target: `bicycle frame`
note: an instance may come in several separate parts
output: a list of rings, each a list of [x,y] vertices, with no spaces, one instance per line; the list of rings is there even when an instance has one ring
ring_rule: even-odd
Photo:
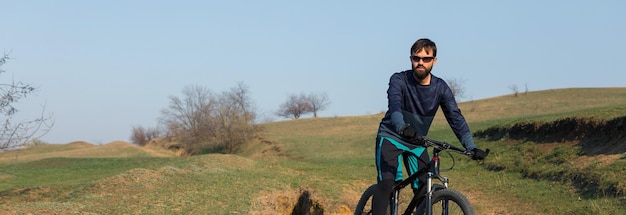
[[[469,214],[474,214],[471,204],[463,194],[452,189],[448,189],[448,178],[440,176],[440,154],[445,151],[449,155],[452,160],[452,164],[449,169],[453,168],[455,164],[455,160],[449,150],[465,155],[476,160],[474,152],[457,147],[445,142],[436,141],[423,136],[405,144],[408,148],[421,147],[429,148],[433,147],[431,160],[427,163],[425,168],[419,168],[416,173],[411,174],[405,179],[396,182],[392,188],[392,193],[391,197],[388,201],[388,208],[392,215],[398,215],[399,205],[400,191],[410,184],[414,183],[419,179],[417,190],[413,190],[413,196],[403,214],[406,215],[413,214],[417,209],[421,213],[431,215],[434,209],[439,212],[439,206],[433,208],[434,201],[441,205],[441,209],[444,214],[448,214],[448,210],[459,211]],[[375,193],[379,189],[378,184],[373,184],[364,191],[360,198],[355,210],[355,214],[371,214],[373,209],[373,200]],[[484,158],[489,154],[489,149],[485,149]],[[434,183],[433,179],[441,180],[441,183]],[[402,153],[413,153],[409,151]],[[410,164],[406,164],[408,169]],[[408,163],[405,158],[405,163]]]
[[[424,188],[426,189],[425,194],[419,192],[414,195],[406,210],[403,214],[410,214],[416,208],[418,203],[425,202],[432,203],[432,195],[434,191],[448,188],[448,178],[440,176],[440,158],[439,154],[443,149],[434,146],[431,161],[428,165],[428,168],[424,168],[406,178],[398,183],[392,188],[393,192],[392,196],[391,215],[398,215],[399,195],[401,190],[412,183],[420,176],[427,173],[426,181],[420,181],[419,186],[420,191]],[[427,203],[426,214],[428,215],[432,215],[432,205]],[[433,178],[435,178],[442,182],[442,184],[433,184]],[[425,198],[421,201],[418,201],[422,195]],[[447,205],[443,206],[447,208]]]

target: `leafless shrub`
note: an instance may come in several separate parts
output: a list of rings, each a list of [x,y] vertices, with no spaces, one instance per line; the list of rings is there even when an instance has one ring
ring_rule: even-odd
[[[132,143],[137,145],[142,146],[146,145],[149,141],[159,137],[162,137],[161,133],[163,133],[157,128],[150,128],[146,129],[141,126],[136,126],[132,128],[132,133],[130,138]]]

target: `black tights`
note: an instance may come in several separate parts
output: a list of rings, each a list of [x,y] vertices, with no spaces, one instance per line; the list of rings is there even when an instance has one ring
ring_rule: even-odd
[[[417,167],[424,168],[428,166],[427,164],[430,160],[427,150],[424,149],[420,154],[413,154],[414,152],[409,152],[399,148],[392,143],[389,138],[380,139],[380,136],[376,141],[381,143],[376,147],[377,158],[380,157],[380,163],[377,163],[377,168],[379,172],[379,178],[377,187],[372,198],[373,215],[382,215],[386,213],[389,206],[389,200],[392,194],[392,190],[394,185],[398,168],[399,155],[403,153],[402,160],[407,169],[406,173],[410,173],[409,168],[416,164],[411,162],[417,161]],[[410,158],[412,156],[418,156],[417,160]],[[425,179],[424,175],[418,179],[422,180]]]
[[[388,206],[389,208],[389,201],[392,194],[392,189],[394,184],[394,180],[388,180],[386,179],[379,182],[378,182],[376,191],[374,193],[372,201],[373,208],[372,215],[384,215],[387,211]]]
[[[392,191],[394,184],[394,180],[382,180],[377,184],[377,188],[372,198],[372,204],[376,206],[375,208],[373,205],[372,215],[385,215],[390,204],[389,200],[391,199]],[[418,189],[412,188],[413,192],[415,196],[423,195],[423,189]],[[421,197],[417,200],[421,201]]]

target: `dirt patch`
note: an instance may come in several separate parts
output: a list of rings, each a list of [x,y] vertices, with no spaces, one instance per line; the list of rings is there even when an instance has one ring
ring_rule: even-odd
[[[318,200],[315,200],[314,192],[310,189],[303,189],[297,190],[287,189],[287,190],[268,192],[262,192],[256,200],[259,204],[256,211],[251,211],[250,214],[255,215],[273,215],[308,214],[315,215],[324,214],[324,210],[323,207]]]
[[[257,204],[254,211],[250,211],[249,214],[254,215],[320,215],[324,214],[329,215],[352,215],[353,212],[348,205],[341,205],[331,211],[327,209],[328,205],[325,205],[325,200],[317,196],[314,190],[309,188],[302,188],[298,190],[287,189],[279,191],[267,192],[263,191],[256,199]]]
[[[322,206],[318,201],[313,201],[315,200],[311,199],[311,194],[308,190],[304,190],[300,195],[291,213],[293,215],[322,215],[324,214],[324,210]]]

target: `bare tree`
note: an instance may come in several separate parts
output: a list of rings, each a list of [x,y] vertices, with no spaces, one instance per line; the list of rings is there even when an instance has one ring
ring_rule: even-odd
[[[175,96],[171,96],[169,106],[161,111],[162,115],[161,122],[168,130],[170,134],[183,144],[192,147],[201,147],[201,145],[211,141],[216,135],[217,130],[215,125],[216,123],[212,115],[216,112],[218,100],[214,94],[207,88],[200,86],[186,86],[182,92],[184,97],[180,98]]]
[[[519,89],[517,85],[513,84],[514,85],[510,85],[509,88],[512,92],[513,90],[513,94],[516,98],[517,97],[519,93]]]
[[[254,110],[254,106],[250,97],[248,88],[243,83],[239,83],[236,87],[232,88],[228,91],[223,93],[220,98],[217,110],[217,118],[216,120],[219,125],[220,132],[216,133],[218,134],[216,141],[227,153],[233,153],[242,145],[254,137],[258,128],[254,123],[256,119],[256,114]]]
[[[299,95],[290,95],[287,100],[287,101],[282,104],[279,109],[276,113],[279,116],[287,118],[299,119],[303,115],[312,112],[312,108],[310,103],[309,103],[306,95],[303,93]]]
[[[454,78],[453,79],[449,79],[446,81],[448,84],[455,98],[458,100],[465,97],[465,91],[464,82],[462,79],[458,79]]]
[[[311,108],[311,112],[313,113],[315,119],[318,117],[318,112],[326,109],[327,107],[330,103],[330,101],[327,94],[325,93],[312,93],[307,96],[306,100],[307,100]]]
[[[37,89],[30,85],[20,82],[11,81],[10,83],[0,83],[0,116],[2,119],[2,124],[0,130],[0,152],[16,149],[23,147],[31,140],[45,135],[53,126],[54,122],[53,123],[52,115],[44,116],[45,110],[45,106],[42,110],[41,115],[34,119],[30,120],[25,120],[16,122],[14,118],[18,111],[13,105],[23,99],[32,94]],[[4,55],[0,60],[0,67],[4,65],[9,58],[7,54]],[[6,71],[0,70],[0,74]]]
[[[243,83],[239,83],[239,85],[219,95],[215,95],[208,88],[197,86],[192,86],[186,87],[183,91],[183,99],[175,96],[170,97],[170,104],[167,109],[162,110],[162,117],[160,120],[167,128],[169,133],[174,140],[182,143],[182,146],[193,151],[187,153],[193,154],[200,153],[204,150],[219,152],[233,153],[243,144],[256,136],[257,127],[254,123],[256,119],[256,115],[253,103],[249,95],[249,91]]]

